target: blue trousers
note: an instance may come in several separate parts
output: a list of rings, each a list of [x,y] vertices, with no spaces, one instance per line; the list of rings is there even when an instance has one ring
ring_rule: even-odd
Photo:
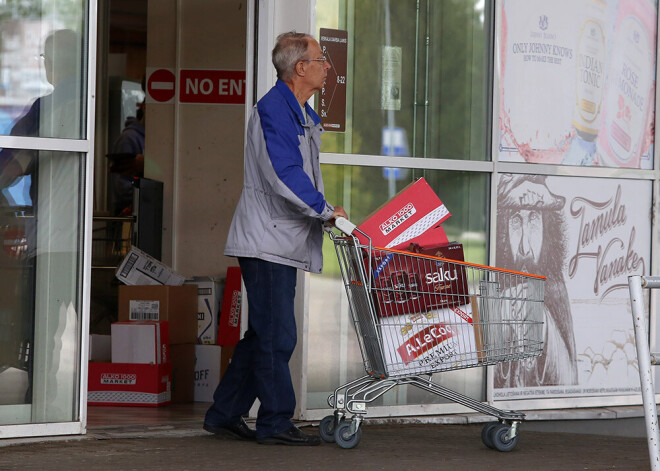
[[[297,270],[292,267],[253,258],[238,258],[247,295],[249,312],[247,332],[237,345],[231,361],[214,394],[214,403],[206,413],[205,423],[217,426],[231,425],[239,421],[242,416],[248,413],[255,400],[259,399],[261,403],[256,424],[258,437],[267,437],[290,429],[296,401],[288,364],[297,341],[294,311],[294,302]]]

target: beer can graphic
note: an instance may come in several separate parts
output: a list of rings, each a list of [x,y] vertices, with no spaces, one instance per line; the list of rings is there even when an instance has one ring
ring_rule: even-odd
[[[408,278],[409,290],[410,295],[410,299],[418,299],[420,296],[420,287],[421,285],[419,275],[415,273],[411,273]]]
[[[394,295],[394,301],[397,303],[404,303],[409,300],[408,283],[408,273],[405,271],[396,271],[398,272],[393,272],[390,276],[392,283],[392,287]]]
[[[392,290],[392,284],[390,280],[386,278],[383,278],[380,290],[381,292],[381,298],[384,304],[388,304],[394,302],[394,293]]]

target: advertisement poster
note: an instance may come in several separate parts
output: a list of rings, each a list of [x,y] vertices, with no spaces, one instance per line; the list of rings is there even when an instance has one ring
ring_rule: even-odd
[[[649,169],[652,165],[654,121],[656,21],[657,7],[654,1],[644,0],[506,0],[501,3],[500,47],[497,52],[499,65],[499,161]]]
[[[546,276],[545,290],[544,351],[540,357],[496,364],[494,380],[495,400],[591,396],[624,395],[639,392],[639,378],[628,287],[628,275],[649,274],[651,233],[652,183],[632,180],[553,176],[502,174],[498,183],[496,267]]]

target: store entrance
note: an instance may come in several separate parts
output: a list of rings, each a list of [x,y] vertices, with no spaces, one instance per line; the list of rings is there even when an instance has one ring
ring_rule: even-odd
[[[188,279],[209,278],[220,283],[235,262],[223,256],[221,249],[242,184],[245,103],[249,94],[245,79],[247,10],[254,7],[253,2],[229,1],[218,2],[186,1],[111,0],[100,5],[98,59],[99,74],[96,137],[90,328],[92,347],[99,336],[110,336],[112,323],[119,321],[121,282],[116,279],[116,270],[133,246],[137,247]],[[219,362],[219,345],[196,345],[194,331],[192,340],[174,341],[170,328],[172,371],[172,403],[162,407],[109,407],[92,405],[87,408],[88,428],[123,425],[187,419],[199,421],[209,404],[179,398],[181,376],[175,372],[174,360],[189,356],[192,349],[194,367],[198,348],[213,349]],[[93,347],[90,359],[96,362],[111,362],[109,358],[98,357]],[[92,389],[89,379],[89,402],[101,389]],[[162,78],[163,73],[172,79],[168,84]],[[215,94],[206,93],[214,83]],[[225,87],[225,81],[233,81],[233,87]],[[183,95],[187,85],[192,92]]]

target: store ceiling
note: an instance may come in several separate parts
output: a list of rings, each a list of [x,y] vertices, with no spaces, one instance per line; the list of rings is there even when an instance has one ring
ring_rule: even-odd
[[[148,0],[112,0],[110,6],[110,22],[109,26],[110,40],[110,44],[119,44],[146,47],[147,29],[147,14]]]

